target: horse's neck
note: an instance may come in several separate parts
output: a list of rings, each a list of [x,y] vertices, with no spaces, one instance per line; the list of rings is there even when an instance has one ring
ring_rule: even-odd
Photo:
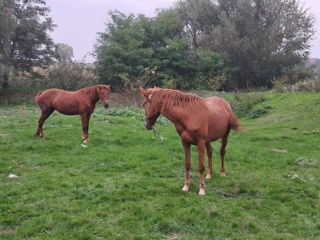
[[[93,85],[93,87],[89,87],[87,90],[89,94],[88,94],[90,97],[90,99],[94,105],[99,99],[99,97],[96,91],[96,89]]]
[[[181,122],[181,108],[177,106],[161,106],[160,109],[160,113],[167,118],[172,122],[174,123]]]
[[[184,125],[185,119],[189,117],[191,115],[189,114],[194,114],[194,110],[202,107],[201,103],[200,102],[198,107],[198,105],[190,106],[183,105],[181,102],[181,104],[172,102],[173,103],[165,104],[166,103],[160,101],[159,105],[160,113],[170,120],[172,122],[175,124],[180,124]]]

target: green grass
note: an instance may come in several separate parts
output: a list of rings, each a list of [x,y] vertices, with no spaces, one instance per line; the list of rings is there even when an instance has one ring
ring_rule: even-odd
[[[213,153],[214,174],[212,179],[206,181],[206,197],[198,197],[199,175],[197,168],[197,149],[192,147],[192,174],[190,190],[187,194],[181,191],[184,183],[184,155],[179,138],[173,125],[162,117],[156,126],[171,154],[151,132],[145,129],[143,123],[143,111],[135,109],[114,109],[106,111],[99,105],[90,121],[89,142],[84,148],[81,139],[81,125],[79,116],[64,116],[55,112],[44,124],[45,141],[34,136],[40,112],[35,105],[0,105],[0,239],[205,239],[320,239],[320,94],[297,93],[293,94],[281,94],[261,93],[264,98],[239,110],[245,131],[238,133],[232,132],[229,138],[225,163],[226,178],[219,177],[220,158],[219,153],[220,142],[213,143]],[[225,94],[229,99],[250,101],[249,97],[240,98]],[[7,178],[10,173],[20,176],[16,179]]]

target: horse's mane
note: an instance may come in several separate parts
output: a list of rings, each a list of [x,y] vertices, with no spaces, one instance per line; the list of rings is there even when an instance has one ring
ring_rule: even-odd
[[[154,102],[154,101],[161,102],[162,107],[166,108],[174,106],[178,106],[182,108],[190,108],[188,109],[195,108],[205,106],[205,103],[203,98],[195,94],[185,93],[182,92],[177,90],[167,89],[158,88],[154,88],[152,89],[148,89],[152,91],[151,101]]]
[[[93,89],[94,89],[95,86],[87,86],[81,89],[77,90],[78,91],[82,92],[88,95],[90,95],[91,94]]]

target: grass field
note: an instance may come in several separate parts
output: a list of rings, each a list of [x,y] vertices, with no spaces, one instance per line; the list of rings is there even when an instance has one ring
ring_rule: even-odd
[[[143,127],[143,110],[130,108],[105,110],[99,104],[90,122],[89,142],[83,146],[81,139],[81,125],[79,116],[64,116],[55,112],[44,124],[45,140],[34,137],[40,112],[34,104],[0,105],[0,239],[209,239],[320,239],[320,95],[302,93],[284,94],[260,93],[261,100],[248,105],[242,96],[225,94],[226,98],[232,100],[245,130],[240,133],[232,132],[228,143],[225,163],[226,178],[219,177],[220,158],[219,153],[220,142],[213,143],[213,153],[214,174],[211,180],[206,180],[206,197],[198,197],[199,175],[197,168],[197,149],[192,147],[192,174],[190,190],[187,194],[181,191],[184,183],[184,155],[179,138],[173,125],[164,118],[160,118],[156,126],[163,138],[162,142]],[[19,178],[9,179],[8,174],[15,174]]]

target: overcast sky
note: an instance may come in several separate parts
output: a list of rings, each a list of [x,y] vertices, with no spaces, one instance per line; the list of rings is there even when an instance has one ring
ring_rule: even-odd
[[[123,13],[135,13],[133,14],[141,13],[150,17],[155,16],[155,10],[158,8],[169,8],[174,2],[174,0],[75,0],[46,0],[51,10],[50,15],[57,26],[51,34],[56,43],[65,43],[73,47],[75,60],[81,60],[87,55],[86,61],[91,63],[94,59],[86,54],[93,51],[93,47],[97,37],[97,32],[101,32],[104,31],[108,11],[116,9]],[[320,58],[320,0],[300,0],[301,3],[305,3],[305,8],[308,8],[312,14],[314,14],[316,18],[315,29],[316,30],[315,39],[311,42],[312,46],[311,51],[311,57],[316,58]]]

